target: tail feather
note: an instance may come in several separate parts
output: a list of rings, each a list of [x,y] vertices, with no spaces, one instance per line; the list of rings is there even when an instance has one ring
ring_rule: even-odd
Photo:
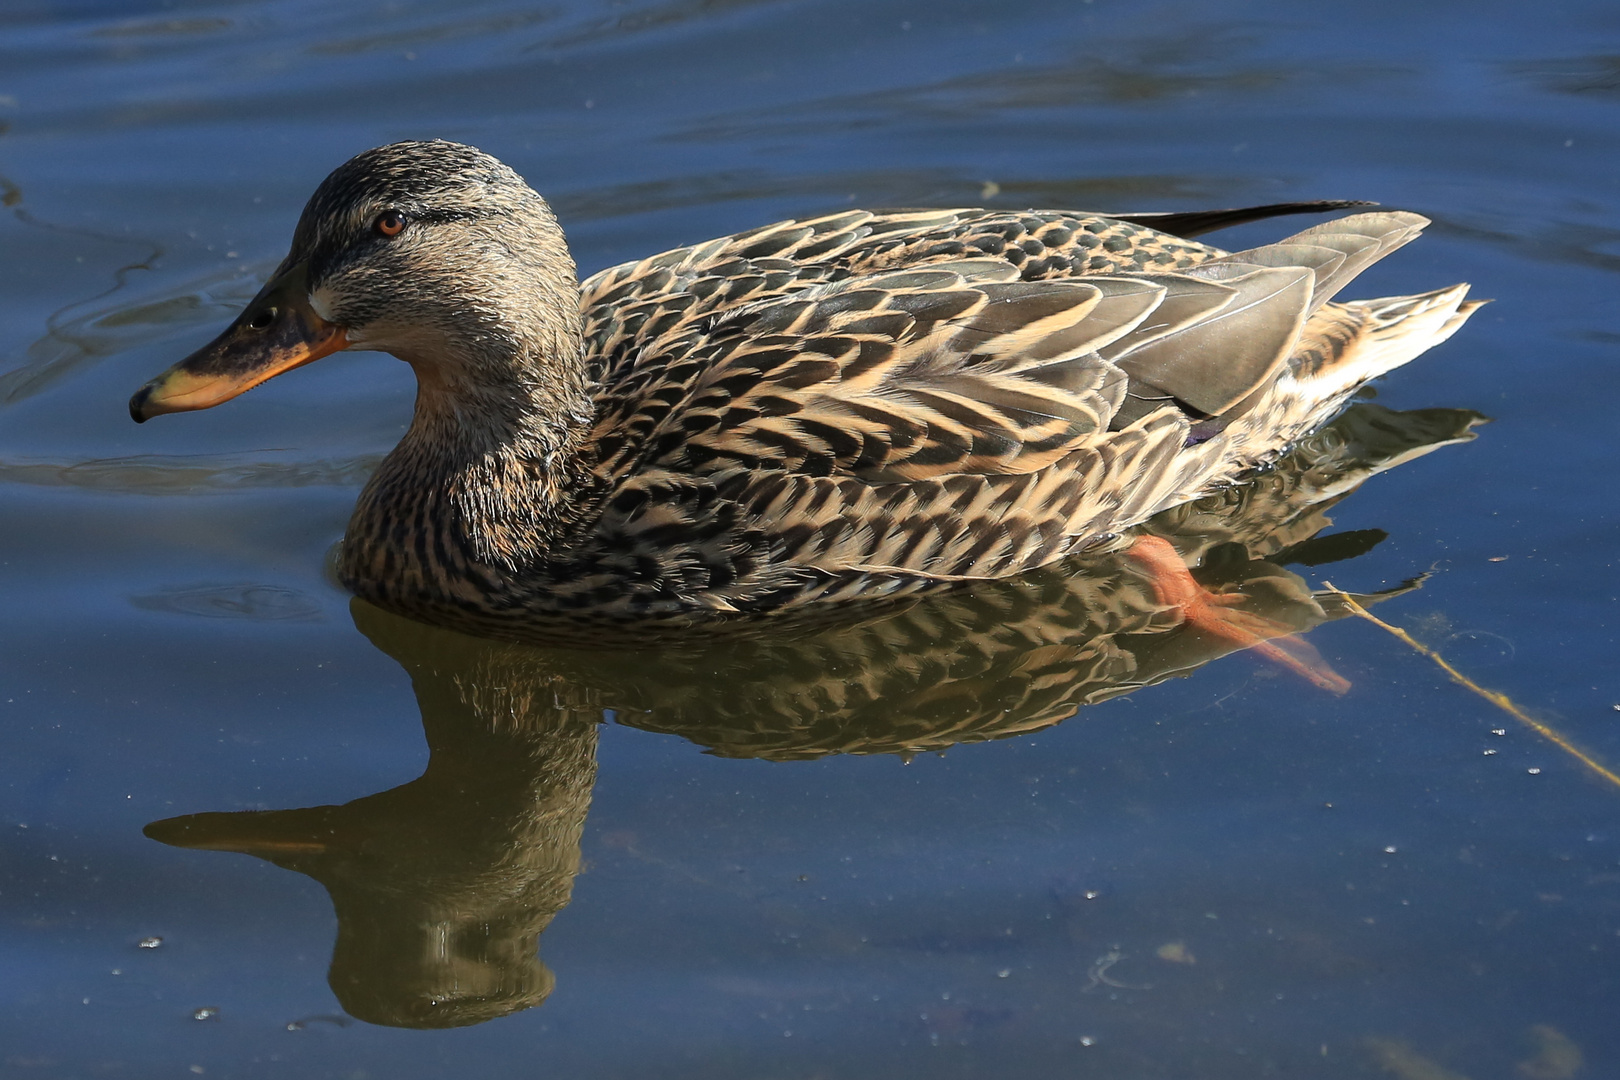
[[[1314,312],[1367,267],[1417,237],[1430,220],[1416,213],[1391,211],[1355,214],[1318,225],[1273,244],[1231,254],[1215,261],[1268,265],[1295,265],[1311,268],[1315,278],[1309,311]]]
[[[1393,211],[1356,214],[1313,227],[1280,242],[1217,257],[1180,272],[1180,276],[1222,284],[1239,291],[1226,306],[1204,318],[1166,332],[1156,323],[1155,334],[1121,338],[1110,357],[1130,376],[1129,400],[1110,424],[1117,430],[1171,398],[1197,414],[1229,421],[1266,397],[1284,371],[1299,376],[1339,366],[1341,355],[1367,333],[1379,333],[1379,312],[1365,304],[1326,308],[1327,301],[1363,269],[1416,237],[1429,220],[1414,213]],[[1390,364],[1404,363],[1427,345]],[[1387,319],[1405,317],[1403,312],[1391,311]]]
[[[1295,364],[1293,375],[1309,386],[1307,392],[1324,398],[1354,390],[1359,385],[1403,365],[1451,336],[1483,302],[1465,302],[1469,285],[1461,284],[1422,294],[1349,302],[1337,308],[1357,324],[1356,332],[1341,344],[1321,356],[1318,364]],[[1307,361],[1306,349],[1300,349],[1299,360]]]
[[[1241,208],[1185,212],[1108,213],[1103,216],[1147,226],[1164,233],[1184,238],[1190,238],[1221,229],[1283,215],[1324,212],[1377,205],[1363,200],[1317,200],[1305,202],[1289,202]]]

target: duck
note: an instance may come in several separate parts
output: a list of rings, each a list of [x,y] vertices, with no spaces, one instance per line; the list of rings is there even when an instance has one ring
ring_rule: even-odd
[[[221,335],[143,386],[129,402],[133,420],[211,407],[339,350],[383,350],[411,365],[418,383],[412,423],[363,488],[336,556],[336,576],[356,597],[408,618],[494,636],[532,622],[682,625],[916,595],[1025,574],[1086,552],[1132,549],[1188,617],[1230,622],[1230,611],[1187,595],[1186,567],[1162,539],[1130,532],[1155,514],[1238,482],[1335,416],[1362,385],[1447,339],[1478,306],[1463,284],[1417,295],[1339,302],[1335,294],[1363,269],[1416,237],[1429,220],[1411,212],[1363,209],[1267,245],[1230,253],[1192,238],[1219,227],[1288,213],[1370,204],[1312,203],[1157,215],[982,209],[849,210],[767,225],[611,267],[582,281],[550,205],[504,162],[472,146],[435,140],[395,142],[355,155],[320,183],[296,223],[288,256]]]

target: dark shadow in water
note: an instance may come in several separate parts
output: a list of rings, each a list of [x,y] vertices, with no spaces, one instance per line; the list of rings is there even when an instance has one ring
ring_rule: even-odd
[[[1118,553],[1085,558],[1029,575],[814,624],[759,621],[720,640],[687,637],[658,646],[584,649],[492,642],[407,621],[355,600],[355,625],[411,674],[431,754],[426,772],[411,783],[335,807],[190,815],[153,822],[146,835],[174,846],[250,853],[319,880],[331,894],[339,926],[328,980],[346,1011],[374,1023],[416,1028],[474,1024],[541,1003],[555,980],[537,957],[539,935],[570,898],[594,776],[597,724],[609,709],[619,723],[682,736],[720,756],[793,761],[840,753],[911,753],[1015,735],[1056,724],[1086,705],[1190,672],[1234,649],[1232,643],[1194,633],[1160,603],[1137,561]],[[1326,511],[1372,474],[1470,435],[1479,414],[1441,409],[1397,413],[1366,403],[1357,405],[1253,481],[1162,514],[1143,529],[1172,541],[1211,590],[1244,593],[1243,609],[1302,631],[1347,613],[1333,598],[1314,593],[1285,563],[1315,565],[1360,554],[1383,538],[1376,530],[1322,536]]]
[[[1363,62],[1342,59],[1330,65],[1257,54],[1258,37],[1225,25],[1178,26],[1167,29],[1147,28],[1133,41],[1112,41],[1105,53],[1082,47],[1055,61],[1026,62],[1021,53],[974,71],[934,81],[916,81],[853,93],[839,93],[836,81],[827,88],[832,92],[791,105],[743,106],[731,111],[708,114],[670,137],[676,140],[712,141],[726,139],[767,128],[776,136],[810,136],[848,127],[883,126],[903,116],[914,130],[919,120],[946,117],[969,120],[1042,110],[1133,109],[1196,98],[1207,101],[1289,97],[1299,100],[1325,95],[1353,95],[1372,87],[1412,80],[1412,70],[1393,61]]]
[[[1556,93],[1607,100],[1620,99],[1620,56],[1613,53],[1504,63],[1502,67],[1510,75],[1527,81],[1542,89]]]
[[[1065,206],[1091,207],[1098,212],[1128,213],[1145,203],[1219,204],[1233,195],[1231,181],[1190,174],[1134,174],[1061,178],[1027,176],[1003,167],[996,170],[994,187],[986,188],[989,175],[950,168],[832,169],[808,175],[780,176],[764,169],[735,169],[554,191],[549,200],[563,222],[573,224],[678,209],[765,199],[793,199],[806,206],[822,205],[828,212],[853,205],[887,207],[931,205],[933,200],[952,205],[1018,208]]]

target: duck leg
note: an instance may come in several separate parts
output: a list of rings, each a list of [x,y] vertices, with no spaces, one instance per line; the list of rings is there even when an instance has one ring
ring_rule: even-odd
[[[1309,644],[1293,633],[1291,626],[1236,608],[1248,598],[1238,593],[1218,594],[1205,589],[1192,576],[1178,552],[1168,541],[1154,535],[1139,536],[1126,554],[1145,566],[1159,602],[1180,612],[1185,624],[1200,632],[1234,643],[1239,648],[1252,648],[1274,662],[1292,670],[1322,689],[1338,694],[1346,692],[1351,684],[1331,668]]]

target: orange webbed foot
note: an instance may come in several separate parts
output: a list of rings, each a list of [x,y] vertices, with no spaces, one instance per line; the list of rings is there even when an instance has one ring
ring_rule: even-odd
[[[1146,567],[1159,602],[1180,611],[1185,624],[1199,631],[1230,642],[1239,648],[1252,649],[1330,692],[1341,694],[1350,689],[1350,683],[1331,668],[1316,650],[1284,624],[1240,609],[1247,597],[1237,593],[1217,594],[1205,589],[1192,576],[1184,561],[1169,542],[1157,536],[1141,535],[1127,553]]]

